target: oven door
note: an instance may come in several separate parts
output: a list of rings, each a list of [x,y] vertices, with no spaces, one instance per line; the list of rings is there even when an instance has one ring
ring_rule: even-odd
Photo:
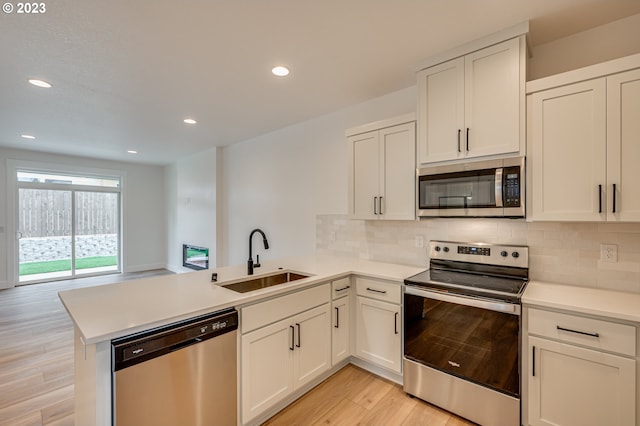
[[[520,394],[519,355],[520,305],[457,296],[406,286],[404,297],[404,354],[406,358],[475,383],[518,398]]]

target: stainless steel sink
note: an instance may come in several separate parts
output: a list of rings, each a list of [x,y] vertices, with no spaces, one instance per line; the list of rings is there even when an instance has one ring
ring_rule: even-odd
[[[282,272],[271,275],[248,279],[242,281],[224,285],[221,285],[226,288],[237,292],[244,293],[253,291],[269,287],[294,281],[310,277],[311,275],[288,271]]]

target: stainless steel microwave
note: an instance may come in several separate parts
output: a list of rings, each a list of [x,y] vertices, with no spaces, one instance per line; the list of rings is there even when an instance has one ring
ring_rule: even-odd
[[[525,216],[525,191],[524,156],[503,159],[430,167],[418,169],[416,190],[417,194],[417,217],[507,217],[516,218]]]

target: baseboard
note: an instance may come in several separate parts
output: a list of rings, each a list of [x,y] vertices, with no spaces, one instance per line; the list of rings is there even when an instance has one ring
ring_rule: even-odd
[[[373,364],[369,362],[353,356],[350,359],[350,363],[354,365],[370,372],[378,376],[382,377],[403,386],[403,376],[400,374],[391,371]]]
[[[260,425],[270,418],[290,405],[298,399],[317,386],[344,367],[349,364],[350,359],[345,359],[331,368],[321,375],[293,393],[283,400],[245,424],[245,426],[255,426]],[[238,402],[239,408],[241,403],[241,397]],[[241,409],[239,414],[241,417]]]
[[[292,394],[249,422],[244,426],[256,426],[261,424],[290,405],[298,399],[314,388],[347,365],[351,364],[368,371],[376,375],[401,385],[403,384],[403,376],[372,364],[357,357],[352,356],[337,364],[316,379],[299,389]],[[239,408],[241,403],[241,397],[240,395]],[[241,417],[241,409],[239,414]]]

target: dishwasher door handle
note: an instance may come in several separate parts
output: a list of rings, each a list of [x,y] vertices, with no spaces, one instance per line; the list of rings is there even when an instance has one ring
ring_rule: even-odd
[[[181,342],[170,347],[170,351],[172,352],[189,346],[194,344],[199,343],[203,340],[199,337],[195,337],[195,338],[182,342]]]

